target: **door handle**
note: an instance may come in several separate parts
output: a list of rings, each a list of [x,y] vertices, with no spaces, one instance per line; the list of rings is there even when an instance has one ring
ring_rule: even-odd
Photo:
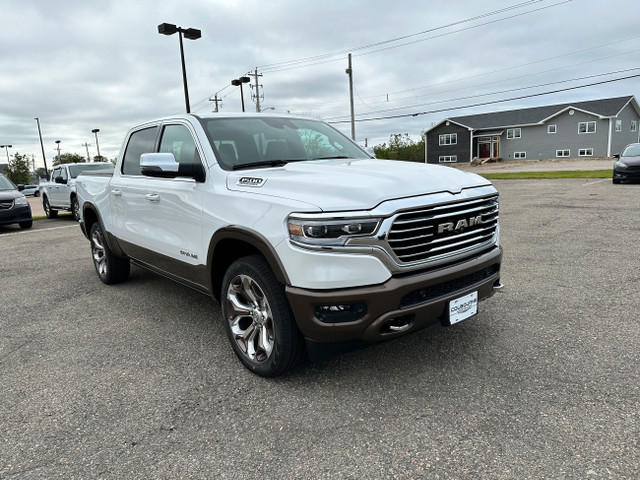
[[[111,192],[112,195],[117,196],[122,196],[122,191],[119,189],[113,189]]]
[[[155,202],[159,202],[160,200],[160,196],[156,193],[152,193],[154,194],[146,194],[146,196],[145,196],[148,201]]]

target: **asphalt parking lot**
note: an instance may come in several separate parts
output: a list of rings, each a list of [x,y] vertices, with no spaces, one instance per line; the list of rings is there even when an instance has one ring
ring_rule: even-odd
[[[307,365],[284,377],[268,380],[252,375],[237,361],[225,337],[218,305],[204,296],[133,266],[129,282],[108,288],[99,281],[91,264],[88,242],[70,218],[36,221],[32,230],[0,226],[2,301],[0,324],[0,479],[84,478],[373,479],[640,479],[640,272],[639,239],[640,185],[612,185],[611,180],[495,180],[501,195],[501,242],[505,250],[502,277],[506,290],[481,304],[479,316],[450,328],[435,327],[320,364]]]

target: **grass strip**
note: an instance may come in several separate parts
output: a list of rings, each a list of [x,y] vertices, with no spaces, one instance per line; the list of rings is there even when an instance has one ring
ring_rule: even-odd
[[[555,179],[578,178],[595,179],[608,178],[612,177],[612,169],[606,169],[604,170],[599,170],[585,171],[581,170],[575,171],[553,171],[531,172],[511,172],[489,173],[481,173],[480,175],[488,179]]]

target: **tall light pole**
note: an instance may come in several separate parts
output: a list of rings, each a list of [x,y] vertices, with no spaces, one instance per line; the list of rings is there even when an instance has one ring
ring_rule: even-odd
[[[100,130],[96,128],[97,129],[92,129],[92,133],[96,134],[95,135],[96,145],[97,149],[98,157],[100,161],[102,160],[101,157],[99,148],[98,137],[98,133]]]
[[[243,89],[242,85],[245,83],[249,83],[251,79],[247,76],[242,76],[241,78],[235,79],[231,81],[231,85],[240,87],[241,97],[242,111],[245,112],[244,98],[243,95]]]
[[[48,177],[48,170],[47,168],[46,157],[43,143],[41,131],[39,119],[37,116],[35,119],[37,122],[39,136],[41,147],[43,157],[45,172],[46,177]]]
[[[9,163],[9,159],[8,148],[12,148],[12,145],[0,145],[0,148],[5,148],[7,157],[7,163]]]
[[[60,140],[56,140],[55,142],[57,145],[58,156],[57,159],[58,157],[58,162],[60,162],[60,145],[61,141]]]
[[[192,28],[184,29],[173,24],[165,23],[158,25],[158,34],[172,35],[178,32],[180,49],[182,70],[183,81],[186,109],[186,113],[190,113],[190,106],[188,92],[186,72],[182,36],[188,39],[195,40],[201,38],[201,30]]]

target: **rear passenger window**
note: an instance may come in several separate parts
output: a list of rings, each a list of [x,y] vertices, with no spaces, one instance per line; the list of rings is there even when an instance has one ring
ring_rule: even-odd
[[[157,127],[151,127],[133,133],[130,138],[125,151],[122,168],[122,173],[126,175],[141,175],[140,170],[140,156],[145,153],[153,153],[154,149]]]

